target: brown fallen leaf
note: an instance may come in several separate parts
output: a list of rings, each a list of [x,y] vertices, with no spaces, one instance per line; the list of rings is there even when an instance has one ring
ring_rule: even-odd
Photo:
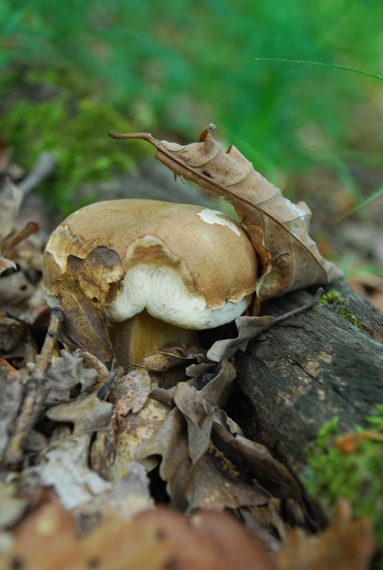
[[[111,471],[111,477],[115,481],[121,477],[125,476],[128,463],[135,460],[135,451],[140,444],[151,438],[168,414],[170,410],[170,405],[152,399],[149,394],[156,382],[152,380],[151,375],[144,369],[133,370],[128,375],[121,375],[122,367],[111,388],[110,399],[114,406],[116,423],[115,444],[115,459]],[[145,467],[149,470],[153,469],[158,463],[156,457],[144,460]]]
[[[243,519],[247,529],[258,537],[266,547],[269,552],[279,552],[282,542],[286,536],[288,527],[282,518],[281,511],[281,501],[278,499],[270,498],[265,505],[258,506],[244,507],[240,508],[239,512]]]
[[[0,358],[0,367],[5,367],[7,373],[16,371],[16,370],[8,361],[3,358]]]
[[[211,446],[208,452],[198,459],[198,461],[193,465],[190,488],[188,491],[188,496],[189,504],[187,512],[190,513],[200,509],[205,509],[224,510],[225,508],[236,509],[243,507],[266,505],[269,495],[252,485],[244,483],[238,476],[239,474],[235,469],[234,465],[227,461],[220,452]]]
[[[262,265],[262,275],[258,281],[256,289],[258,302],[283,295],[290,291],[316,284],[326,284],[334,280],[342,278],[343,274],[334,264],[323,259],[315,243],[308,234],[311,211],[303,201],[296,205],[282,196],[281,191],[256,172],[250,162],[232,145],[224,154],[219,144],[212,136],[211,129],[207,128],[201,135],[199,142],[184,146],[166,141],[159,141],[148,133],[118,134],[113,131],[109,133],[113,138],[140,139],[148,141],[157,149],[156,158],[171,169],[175,174],[197,183],[202,187],[225,198],[233,205],[241,221],[246,228],[254,248],[258,254]]]
[[[370,561],[375,551],[375,541],[372,536],[371,522],[366,516],[352,521],[350,505],[345,501],[339,501],[337,511],[330,525],[321,533],[314,535],[306,535],[302,529],[297,528],[290,531],[280,551],[274,555],[279,570],[323,570],[327,569],[348,570],[368,570]]]
[[[95,355],[103,364],[112,362],[112,350],[107,332],[107,327],[105,317],[101,311],[95,303],[91,303],[82,290],[78,287],[78,283],[74,275],[70,274],[65,285],[60,288],[60,294],[62,301],[61,308],[65,316],[62,326],[61,335],[62,339],[67,346],[73,350],[80,348]]]
[[[218,340],[211,346],[207,353],[207,358],[212,361],[219,362],[224,359],[228,359],[239,349],[246,350],[247,344],[250,340],[272,326],[291,318],[296,315],[311,308],[318,300],[323,292],[323,289],[319,288],[317,292],[310,302],[298,308],[284,314],[278,317],[269,316],[253,317],[242,316],[237,318],[235,322],[238,332],[238,336],[233,339]]]
[[[98,380],[98,374],[96,370],[83,367],[84,355],[73,355],[64,350],[60,350],[60,357],[53,359],[46,373],[46,385],[49,391],[45,403],[48,404],[55,404],[64,401],[69,400],[72,391],[75,386],[81,385],[82,392],[89,390]]]
[[[77,437],[68,437],[53,444],[42,453],[45,461],[27,471],[25,475],[27,485],[34,486],[40,485],[46,487],[53,487],[58,495],[63,506],[69,510],[91,501],[99,495],[111,489],[111,485],[88,467],[88,460],[91,434],[84,434]]]
[[[143,407],[148,397],[151,390],[151,379],[149,373],[143,369],[137,369],[130,372],[115,383],[113,399],[115,400],[115,411],[118,417],[127,416],[131,411],[134,415]]]
[[[115,418],[113,417],[110,425],[97,432],[91,445],[89,461],[91,469],[97,473],[106,480],[109,481],[112,479],[112,467],[115,460],[116,434]]]
[[[213,418],[207,413],[205,404],[207,403],[211,406],[223,406],[226,402],[231,390],[235,375],[234,367],[228,361],[223,361],[221,365],[221,369],[217,375],[200,390],[198,390],[184,382],[178,383],[175,390],[174,401],[177,407],[182,413],[187,421],[188,431],[188,441],[192,463],[195,465],[208,449],[210,441]]]
[[[223,424],[220,416],[215,413],[213,421],[214,430],[222,441],[238,453],[239,453],[245,463],[253,470],[255,479],[262,485],[275,497],[283,499],[289,498],[294,500],[301,504],[303,503],[303,494],[301,486],[296,479],[284,465],[279,461],[272,457],[268,449],[264,446],[248,439],[239,434],[231,434],[228,428]]]
[[[83,537],[79,537],[73,518],[54,498],[32,511],[17,527],[12,548],[0,555],[0,569],[23,568],[30,570],[83,570],[87,568],[96,568],[112,570],[163,570],[168,569],[203,570],[277,570],[277,566],[258,540],[246,532],[238,521],[226,514],[218,513],[199,513],[193,520],[193,526],[178,513],[165,508],[159,508],[139,513],[131,523],[115,515],[105,519],[97,529]]]
[[[199,359],[205,357],[204,351],[199,347],[186,347],[174,346],[152,353],[147,354],[143,359],[142,365],[149,370],[156,372],[165,372],[177,366],[188,363],[191,360]]]
[[[166,488],[168,494],[174,507],[183,511],[187,508],[186,490],[189,484],[191,469],[191,463],[188,453],[188,440],[187,435],[186,422],[181,412],[175,407],[160,425],[152,437],[143,442],[135,451],[135,458],[140,461],[152,456],[161,456],[162,460],[160,465],[159,472],[161,479],[167,483]]]
[[[367,430],[362,430],[364,431],[345,433],[338,437],[335,441],[335,445],[341,452],[345,454],[349,454],[354,453],[358,442],[365,440],[378,441],[383,443],[383,433],[378,433],[373,431]]]
[[[97,386],[90,391],[79,395],[72,400],[49,408],[46,412],[47,417],[51,420],[57,422],[70,422],[74,424],[73,435],[78,436],[82,434],[90,434],[107,426],[111,419],[113,411],[113,405],[100,399],[98,393],[100,388]]]

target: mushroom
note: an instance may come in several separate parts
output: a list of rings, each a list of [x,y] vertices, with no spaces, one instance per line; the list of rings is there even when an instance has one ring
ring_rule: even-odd
[[[140,363],[146,354],[178,342],[195,345],[195,331],[212,328],[232,321],[243,313],[250,304],[257,280],[258,268],[257,256],[243,227],[235,220],[220,212],[193,205],[185,205],[147,200],[126,199],[93,203],[73,213],[54,230],[47,244],[44,256],[44,282],[48,303],[52,307],[62,306],[63,294],[70,289],[71,295],[82,299],[100,311],[108,326],[108,333],[115,356],[125,369]]]

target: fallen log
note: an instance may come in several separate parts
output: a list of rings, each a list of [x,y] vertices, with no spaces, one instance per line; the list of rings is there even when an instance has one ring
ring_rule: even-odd
[[[342,281],[327,286],[321,302],[311,310],[300,314],[266,331],[251,341],[245,352],[239,351],[235,359],[237,375],[233,404],[237,421],[242,422],[248,437],[266,445],[274,455],[299,472],[305,465],[305,451],[315,438],[323,423],[339,415],[339,432],[343,433],[354,429],[356,425],[366,426],[366,419],[376,403],[383,403],[383,315],[362,297],[355,293]],[[262,313],[278,316],[306,303],[314,292],[310,289],[297,291],[264,304]]]

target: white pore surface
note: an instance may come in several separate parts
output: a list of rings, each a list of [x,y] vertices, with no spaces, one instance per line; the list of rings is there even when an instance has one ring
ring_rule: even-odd
[[[240,231],[235,223],[222,216],[222,212],[209,209],[205,208],[198,212],[198,216],[205,222],[209,224],[216,224],[228,227],[232,231],[238,236],[240,236]]]
[[[237,302],[225,301],[220,308],[214,309],[207,308],[205,299],[202,294],[191,294],[187,289],[179,274],[172,267],[160,267],[148,264],[138,264],[129,271],[124,280],[124,288],[116,302],[104,307],[108,319],[115,321],[123,321],[137,314],[146,309],[150,315],[170,324],[184,328],[199,330],[207,328],[213,328],[233,320],[242,314],[251,302],[251,293]]]

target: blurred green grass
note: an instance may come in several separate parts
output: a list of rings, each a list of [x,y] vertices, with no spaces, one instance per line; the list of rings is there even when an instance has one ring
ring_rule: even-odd
[[[258,57],[302,59],[350,66],[381,74],[383,46],[383,3],[379,0],[326,0],[312,4],[299,0],[290,0],[277,4],[262,0],[169,0],[165,3],[147,0],[70,0],[58,3],[46,0],[0,0],[0,63],[2,71],[19,62],[78,70],[90,88],[105,96],[137,129],[173,135],[188,141],[194,140],[208,122],[217,123],[219,139],[237,145],[263,174],[289,191],[289,176],[317,165],[328,164],[336,170],[349,192],[354,205],[362,197],[348,165],[361,163],[382,169],[382,108],[380,101],[383,84],[373,79],[333,69],[254,60]],[[119,131],[119,124],[110,126]]]

